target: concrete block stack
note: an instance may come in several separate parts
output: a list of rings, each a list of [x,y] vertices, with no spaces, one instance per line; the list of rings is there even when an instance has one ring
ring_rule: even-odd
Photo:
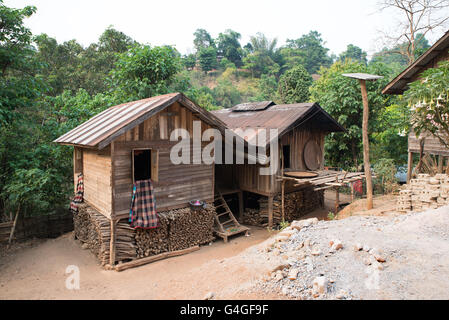
[[[400,191],[399,198],[397,202],[397,211],[404,213],[424,211],[428,209],[435,209],[449,204],[449,176],[445,174],[438,174],[431,178],[428,174],[419,174],[417,179],[412,179],[409,184],[406,185],[404,189]]]

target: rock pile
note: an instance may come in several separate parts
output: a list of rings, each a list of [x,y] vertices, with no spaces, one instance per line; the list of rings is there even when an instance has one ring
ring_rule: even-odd
[[[314,218],[300,221],[295,221],[287,228],[265,243],[261,250],[267,255],[267,260],[274,261],[274,267],[260,280],[260,288],[267,292],[278,292],[290,298],[297,299],[351,299],[355,298],[352,292],[341,279],[343,270],[339,270],[337,266],[344,268],[345,263],[348,263],[348,257],[353,257],[355,264],[359,265],[361,269],[371,273],[380,272],[384,269],[384,264],[387,260],[386,255],[380,250],[360,243],[346,244],[338,238],[333,238],[326,240],[315,236],[320,234],[319,230],[323,230],[327,228],[323,223]]]
[[[401,213],[420,212],[429,209],[436,209],[442,206],[449,204],[449,176],[445,174],[438,174],[431,178],[428,174],[419,174],[417,179],[412,179],[409,184],[405,186],[405,189],[401,190],[397,204],[397,211]]]

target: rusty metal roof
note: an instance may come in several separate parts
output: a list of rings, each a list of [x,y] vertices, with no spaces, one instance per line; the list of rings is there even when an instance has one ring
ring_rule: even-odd
[[[384,77],[382,76],[369,74],[363,73],[349,73],[347,74],[342,74],[343,76],[356,79],[361,80],[371,81],[381,79]]]
[[[235,112],[255,111],[259,111],[264,110],[271,106],[275,105],[276,104],[272,101],[265,101],[261,102],[252,102],[240,104],[235,106],[229,109]]]
[[[345,129],[339,124],[325,111],[320,107],[318,103],[298,103],[300,104],[277,105],[271,106],[264,110],[256,112],[234,112],[230,109],[224,109],[213,112],[218,118],[224,122],[229,129],[250,143],[254,141],[253,139],[266,129],[278,129],[278,133],[279,137],[294,128],[299,127],[307,123],[311,123],[322,131],[333,132],[345,131]],[[253,135],[249,136],[241,132],[247,129],[254,129]],[[267,137],[267,145],[269,142],[269,137]]]
[[[408,85],[416,75],[420,73],[425,70],[432,61],[432,60],[442,54],[447,54],[449,49],[449,32],[448,30],[442,38],[441,38],[412,64],[401,73],[395,78],[383,89],[382,94],[403,94],[407,89]]]
[[[102,149],[122,134],[138,125],[150,117],[177,101],[189,109],[197,114],[197,116],[206,122],[224,131],[226,125],[209,112],[201,108],[187,98],[181,93],[172,93],[145,99],[126,103],[111,107],[102,112],[55,140],[54,142],[62,144],[97,148]]]

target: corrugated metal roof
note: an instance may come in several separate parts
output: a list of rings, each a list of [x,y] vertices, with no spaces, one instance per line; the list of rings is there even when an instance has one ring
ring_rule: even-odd
[[[278,105],[272,106],[262,111],[256,112],[234,112],[230,109],[225,109],[212,112],[215,115],[226,124],[227,127],[250,143],[254,138],[254,136],[243,136],[245,129],[254,129],[256,133],[256,137],[260,133],[261,129],[278,129],[279,136],[281,136],[291,129],[301,125],[313,118],[319,121],[323,130],[330,132],[344,131],[345,129],[342,127],[316,103],[298,103],[300,104]],[[266,137],[268,143],[270,137]]]
[[[449,47],[449,32],[448,30],[442,38],[441,38],[412,64],[401,73],[395,78],[383,89],[382,94],[403,94],[407,88],[411,80],[418,74],[422,72],[433,59],[442,54],[447,54]]]
[[[255,111],[259,111],[264,110],[271,106],[275,105],[276,104],[272,101],[265,101],[261,102],[252,102],[240,104],[235,106],[229,109],[235,112]]]
[[[164,109],[175,102],[178,101],[191,110],[196,111],[201,119],[224,130],[226,126],[222,122],[213,115],[205,110],[199,107],[180,93],[173,93],[126,103],[117,106],[111,107],[95,116],[89,120],[60,137],[54,141],[61,144],[103,148],[115,138],[139,124],[151,116]]]

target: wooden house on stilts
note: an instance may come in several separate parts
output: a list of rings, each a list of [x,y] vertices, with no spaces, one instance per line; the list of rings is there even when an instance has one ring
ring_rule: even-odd
[[[240,224],[251,195],[259,196],[259,214],[265,216],[270,227],[283,219],[293,220],[323,204],[323,189],[338,187],[363,177],[361,173],[332,172],[324,170],[324,139],[326,134],[345,130],[316,103],[276,105],[272,102],[252,103],[214,112],[206,111],[180,93],[173,93],[111,107],[54,141],[74,148],[73,168],[75,187],[79,176],[84,175],[84,203],[74,216],[75,235],[95,253],[103,264],[116,265],[117,270],[185,252],[193,247],[212,242],[215,234],[227,240],[230,235],[245,232],[249,229]],[[158,228],[149,230],[133,229],[128,223],[134,181],[152,180],[159,222]],[[172,159],[174,147],[179,144],[179,132],[174,133],[176,129],[183,129],[186,146],[189,150],[187,162],[178,163]],[[244,159],[242,163],[224,161],[228,149]],[[238,210],[228,204],[224,196],[238,194]],[[269,167],[271,163],[260,163],[262,159],[281,164],[272,171],[263,175],[261,169]],[[211,162],[204,161],[204,150],[214,144]],[[254,154],[253,138],[247,135],[257,135],[257,146],[262,148],[263,154]],[[204,206],[196,209],[192,204],[192,200],[201,200]],[[231,211],[240,212],[238,222]],[[278,134],[271,137],[270,129],[276,129]],[[224,152],[219,160],[219,145]],[[225,143],[217,145],[217,136]],[[200,159],[194,159],[199,150]],[[213,130],[213,135],[204,134]]]

